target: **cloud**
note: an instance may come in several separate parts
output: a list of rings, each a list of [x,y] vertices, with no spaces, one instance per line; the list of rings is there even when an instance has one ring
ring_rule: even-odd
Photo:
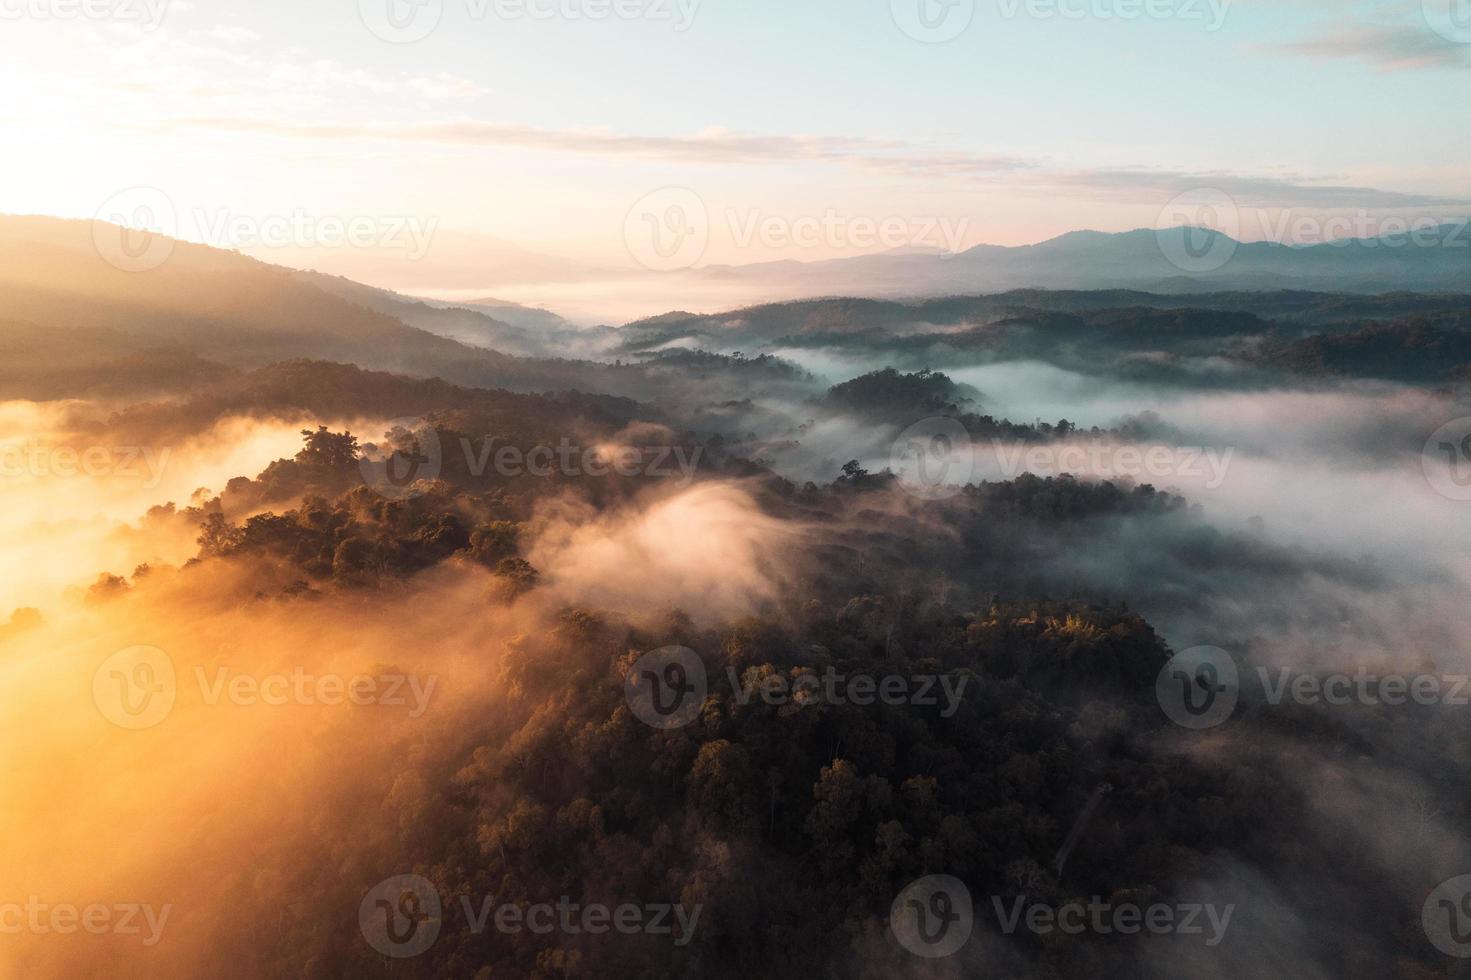
[[[300,124],[262,118],[191,117],[174,120],[167,127],[304,139],[405,141],[471,147],[497,147],[600,156],[718,165],[811,162],[857,167],[931,179],[1009,179],[1015,187],[1043,193],[1065,187],[1137,201],[1163,201],[1188,190],[1208,187],[1223,190],[1244,206],[1409,207],[1467,203],[1468,198],[1449,195],[1417,194],[1332,183],[1299,175],[1269,176],[1121,167],[1057,171],[1046,169],[1041,162],[1012,155],[933,151],[901,141],[842,136],[752,134],[712,128],[688,135],[635,135],[603,129],[550,129],[526,125],[468,120],[447,122],[375,125],[335,123]]]
[[[1371,62],[1386,71],[1418,70],[1471,67],[1471,45],[1458,45],[1423,26],[1397,25],[1372,25],[1343,21],[1321,26],[1315,35],[1297,41],[1264,46],[1272,50],[1283,51],[1317,60],[1350,60]]]
[[[748,134],[713,127],[690,135],[640,135],[619,133],[604,129],[548,129],[534,126],[468,120],[430,123],[374,125],[329,123],[297,124],[261,118],[198,117],[175,120],[170,127],[263,134],[310,139],[358,139],[404,141],[472,146],[490,146],[715,164],[813,161],[847,163],[894,171],[921,173],[979,174],[1025,170],[1037,164],[1017,156],[961,153],[926,153],[900,141],[838,136]]]

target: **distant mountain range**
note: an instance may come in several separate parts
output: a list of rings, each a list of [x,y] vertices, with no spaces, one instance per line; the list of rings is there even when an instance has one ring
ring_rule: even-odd
[[[708,267],[686,274],[725,284],[739,281],[786,298],[832,295],[923,297],[1032,288],[1081,290],[1127,288],[1162,293],[1284,289],[1370,293],[1394,291],[1471,291],[1471,226],[1451,224],[1416,235],[1293,246],[1264,242],[1243,243],[1212,230],[1184,227],[1158,231],[1143,229],[1121,233],[1077,231],[1034,245],[1014,247],[983,245],[952,255],[909,250],[811,263],[780,262]]]
[[[751,356],[803,349],[836,351],[910,368],[1041,359],[1073,371],[1188,383],[1223,364],[1429,382],[1461,379],[1471,358],[1466,307],[1468,255],[1449,228],[1437,243],[1394,247],[1363,242],[1301,249],[1199,237],[1206,250],[1235,246],[1226,267],[1201,276],[1155,279],[1155,293],[1121,288],[1168,264],[1153,232],[1114,235],[1077,233],[1024,249],[985,247],[947,258],[911,253],[775,267],[819,293],[857,276],[852,296],[771,303],[706,314],[671,312],[615,327],[578,327],[547,311],[492,298],[458,303],[422,300],[334,276],[270,265],[234,252],[173,241],[166,261],[146,272],[129,272],[103,259],[94,235],[121,235],[115,226],[47,218],[0,217],[0,397],[44,398],[83,392],[98,396],[210,387],[236,371],[302,359],[337,362],[468,386],[539,392],[577,390],[643,399],[662,386],[721,372],[767,371],[765,361],[670,361],[671,347]],[[977,269],[997,284],[1011,276],[1111,284],[1103,291],[984,290]],[[1274,289],[1272,285],[1341,282],[1336,292]],[[930,298],[874,298],[888,287],[895,293],[953,292]],[[762,266],[727,272],[730,276],[760,275]],[[1190,293],[1186,286],[1233,287]],[[1258,289],[1236,285],[1255,274]]]

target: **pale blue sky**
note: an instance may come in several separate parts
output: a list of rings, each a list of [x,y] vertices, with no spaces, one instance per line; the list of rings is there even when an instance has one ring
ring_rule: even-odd
[[[803,246],[765,239],[740,245],[724,216],[948,219],[964,225],[963,244],[1033,242],[1080,226],[1116,230],[1152,225],[1174,195],[1198,187],[1221,188],[1244,209],[1240,237],[1261,237],[1259,214],[1309,216],[1369,209],[1373,215],[1465,214],[1471,133],[1461,101],[1471,69],[1471,48],[1433,31],[1419,0],[1234,0],[1147,0],[1162,17],[1106,18],[1096,13],[1146,8],[1146,0],[1058,0],[1072,17],[1039,0],[976,0],[969,26],[947,43],[923,43],[902,31],[891,8],[914,0],[700,0],[687,31],[662,18],[472,17],[474,0],[444,0],[438,27],[417,43],[389,44],[368,30],[357,0],[173,0],[155,31],[130,22],[155,0],[87,0],[114,8],[112,21],[64,20],[52,0],[0,0],[1,148],[10,174],[0,185],[0,210],[90,216],[116,192],[139,184],[161,189],[180,214],[180,234],[198,239],[198,214],[414,215],[448,230],[478,233],[604,265],[628,265],[624,219],[635,202],[666,185],[692,189],[714,217],[705,262],[813,259],[870,250],[843,237]],[[675,10],[679,0],[620,0],[643,10]]]

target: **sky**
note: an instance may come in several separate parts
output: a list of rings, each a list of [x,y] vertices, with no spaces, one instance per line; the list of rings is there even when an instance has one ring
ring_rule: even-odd
[[[119,219],[288,264],[321,267],[387,286],[411,262],[419,284],[467,287],[465,267],[496,265],[500,280],[548,276],[547,265],[612,270],[831,258],[897,248],[1028,244],[1076,229],[1119,230],[1220,219],[1235,237],[1311,240],[1328,215],[1351,215],[1369,233],[1385,218],[1446,217],[1471,212],[1471,130],[1461,101],[1471,69],[1471,0],[322,0],[0,0],[0,212]]]

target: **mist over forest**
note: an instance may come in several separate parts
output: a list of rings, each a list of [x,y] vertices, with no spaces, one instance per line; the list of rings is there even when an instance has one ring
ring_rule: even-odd
[[[5,894],[45,926],[48,904],[99,894],[134,907],[138,927],[69,938],[47,928],[6,936],[6,962],[18,976],[763,976],[1458,977],[1426,899],[1471,860],[1465,685],[1470,538],[1461,440],[1471,433],[1471,305],[1457,294],[1015,292],[919,300],[825,299],[583,328],[545,313],[513,325],[482,308],[433,303],[180,242],[159,269],[135,276],[102,261],[87,223],[3,218],[4,596],[0,642],[11,750],[0,780]]]
[[[0,980],[1471,980],[1471,135],[1459,103],[1471,65],[1470,0],[0,0]]]

